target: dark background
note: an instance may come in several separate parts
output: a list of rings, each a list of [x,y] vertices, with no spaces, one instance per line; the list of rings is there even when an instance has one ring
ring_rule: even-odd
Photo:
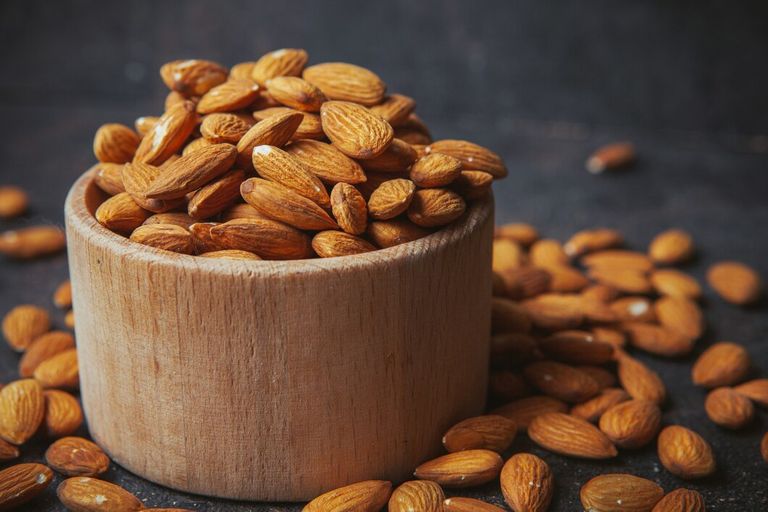
[[[105,121],[131,124],[137,116],[160,114],[166,91],[156,71],[164,61],[181,58],[208,58],[230,65],[281,47],[306,47],[312,62],[339,60],[365,65],[380,74],[391,89],[417,98],[419,114],[428,122],[436,138],[467,138],[497,150],[506,160],[511,176],[496,185],[497,223],[518,220],[534,223],[546,235],[563,239],[578,229],[599,225],[620,228],[635,247],[643,249],[654,234],[671,226],[688,229],[698,241],[699,257],[688,269],[701,279],[708,264],[723,258],[743,260],[768,277],[768,65],[768,4],[761,2],[648,1],[638,2],[612,0],[463,2],[459,1],[324,2],[82,1],[0,1],[0,184],[20,184],[32,194],[32,209],[24,219],[0,222],[0,230],[46,221],[63,224],[62,205],[69,184],[94,161],[90,147],[94,130]],[[768,509],[768,468],[757,451],[761,433],[768,429],[765,410],[751,428],[735,434],[710,424],[703,411],[704,392],[690,384],[690,360],[670,361],[641,356],[661,374],[672,393],[663,419],[694,428],[713,444],[721,470],[712,478],[686,485],[659,466],[653,447],[635,452],[626,451],[608,465],[562,458],[535,448],[522,436],[511,451],[532,450],[552,464],[558,488],[551,511],[578,510],[578,487],[599,472],[631,472],[657,481],[668,491],[683,485],[702,491],[709,511]],[[759,374],[768,375],[768,318],[765,305],[744,310],[727,306],[709,292],[707,300],[708,333],[697,349],[724,338],[747,345]],[[20,302],[51,306],[50,294],[67,273],[64,255],[27,264],[0,259],[0,315]],[[107,478],[118,482],[153,506],[181,506],[202,510],[300,510],[292,507],[230,503],[175,493],[149,483],[113,465]],[[626,139],[636,142],[641,159],[634,168],[611,175],[591,176],[582,167],[587,154],[601,143]],[[13,380],[18,357],[3,344],[0,348],[0,380]],[[62,511],[51,491],[25,510]],[[500,504],[496,483],[474,493]],[[36,443],[25,449],[25,459],[38,458],[45,446]]]

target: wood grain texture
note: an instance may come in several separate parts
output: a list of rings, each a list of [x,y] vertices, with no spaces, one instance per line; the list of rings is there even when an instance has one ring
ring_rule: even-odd
[[[413,243],[354,257],[281,262],[206,259],[168,253],[133,243],[100,227],[91,215],[103,197],[84,174],[72,188],[66,202],[66,218],[84,408],[93,437],[120,464],[139,475],[169,487],[206,495],[255,500],[304,500],[337,486],[365,479],[404,480],[418,464],[440,452],[440,436],[453,422],[482,412],[487,378],[490,299],[490,255],[493,201],[477,203],[459,223]]]

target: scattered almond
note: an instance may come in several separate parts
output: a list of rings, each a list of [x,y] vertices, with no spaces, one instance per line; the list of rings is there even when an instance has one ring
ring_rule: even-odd
[[[388,512],[443,512],[443,504],[445,497],[441,488],[437,483],[430,481],[420,480],[406,482],[402,484],[393,491],[388,503]]]
[[[664,494],[663,489],[655,483],[647,479],[628,474],[605,474],[592,478],[580,489],[580,500],[585,510],[597,512],[650,512],[656,504],[660,501]]]
[[[661,411],[655,403],[643,400],[630,400],[613,406],[602,415],[599,422],[599,428],[613,443],[622,448],[639,448],[653,441],[661,426]]]
[[[368,480],[348,485],[325,493],[310,501],[301,511],[306,512],[326,512],[335,511],[344,512],[348,511],[373,512],[378,512],[387,504],[392,492],[392,482],[376,480]]]
[[[668,297],[663,297],[656,301],[654,307],[658,320],[662,325],[687,337],[694,340],[700,338],[705,328],[703,315],[697,304],[689,299],[676,297]]]
[[[696,279],[689,275],[677,270],[671,269],[660,269],[651,273],[650,278],[652,284],[656,292],[662,295],[685,298],[692,300],[697,300],[702,296],[702,291],[700,286]]]
[[[615,457],[618,453],[615,446],[597,427],[582,419],[562,413],[554,412],[537,416],[531,420],[528,430],[528,436],[537,444],[543,448],[558,454],[581,458],[594,459],[605,459]]]
[[[705,402],[705,410],[709,418],[715,423],[723,427],[731,429],[739,429],[743,428],[752,422],[755,413],[753,404],[750,399],[731,388],[726,387],[723,387],[712,390],[707,396]]]
[[[463,497],[453,497],[445,500],[444,503],[444,512],[503,512],[503,509],[492,504],[481,501],[476,499]]]
[[[450,488],[464,488],[482,485],[498,478],[504,461],[496,452],[480,449],[475,449],[451,453],[426,462],[417,467],[413,475],[420,479],[431,480],[442,486]]]
[[[63,437],[49,446],[45,454],[46,463],[56,471],[66,476],[86,476],[95,477],[107,471],[109,467],[110,461],[106,454],[95,443],[80,437]]]
[[[710,267],[707,272],[707,280],[710,286],[726,301],[737,305],[747,305],[756,302],[762,293],[762,285],[760,277],[753,269],[743,263],[729,261],[715,264]]]
[[[537,395],[516,400],[493,410],[492,414],[506,417],[514,421],[520,430],[526,430],[534,418],[547,413],[556,412],[566,412],[568,408],[567,404],[560,400],[547,396]]]
[[[55,226],[40,225],[11,230],[0,233],[0,253],[15,259],[27,260],[55,254],[63,250],[66,245],[65,235],[61,229]]]
[[[39,307],[32,305],[20,305],[15,307],[4,316],[2,324],[2,331],[5,338],[9,345],[15,350],[19,352],[26,350],[36,338],[47,332],[50,328],[50,317],[47,311]]]
[[[32,500],[42,493],[50,484],[53,479],[53,472],[45,465],[34,463],[24,463],[8,467],[0,471],[0,510],[12,510]]]
[[[58,498],[68,510],[80,512],[98,512],[102,511],[119,512],[132,512],[144,509],[143,503],[131,493],[118,485],[94,478],[78,476],[65,479],[58,487],[57,492]]]
[[[658,436],[657,445],[658,455],[661,463],[670,472],[684,479],[695,479],[708,476],[714,472],[716,468],[714,457],[710,446],[700,435],[682,426],[673,425],[664,428]]]
[[[702,387],[711,388],[734,385],[740,383],[748,374],[751,364],[749,355],[742,345],[730,342],[720,342],[711,346],[701,354],[692,367],[692,379],[694,384]]]
[[[665,495],[654,507],[651,512],[705,512],[706,510],[704,499],[700,493],[696,491],[683,488],[679,488]]]
[[[42,423],[45,411],[45,403],[42,386],[36,381],[32,379],[25,379],[12,382],[0,389],[0,438],[16,445],[21,445],[31,438]]]
[[[495,451],[500,453],[505,451],[511,444],[517,431],[517,426],[514,421],[500,415],[486,415],[467,419],[458,423],[449,429],[443,437],[442,442],[446,450],[450,453],[466,450],[481,449]]]
[[[599,386],[589,375],[571,366],[553,361],[539,361],[527,365],[523,371],[525,378],[534,386],[545,394],[566,402],[571,402],[575,403],[582,402],[596,395],[599,391]]]
[[[554,492],[554,480],[553,475],[547,463],[535,455],[526,453],[518,453],[511,457],[504,465],[500,477],[502,493],[508,505],[515,511],[538,512],[545,512],[548,508]]]
[[[38,365],[33,374],[35,379],[45,388],[64,388],[75,389],[79,387],[79,375],[76,349],[72,348],[63,351],[47,359]]]
[[[19,375],[24,378],[32,377],[35,370],[41,363],[59,353],[75,347],[75,340],[72,334],[64,331],[51,331],[37,337],[28,347],[21,359],[19,363]]]
[[[586,163],[586,167],[589,172],[593,174],[599,174],[603,172],[622,168],[630,166],[635,160],[635,150],[634,145],[628,142],[618,142],[600,147],[589,157]]]
[[[627,355],[621,355],[618,359],[618,376],[622,386],[633,398],[640,400],[647,400],[660,405],[666,400],[666,388],[663,382],[657,373],[638,360]]]
[[[745,396],[757,404],[764,407],[768,407],[768,378],[761,378],[749,381],[735,387],[734,390],[740,394]]]
[[[590,252],[600,251],[617,247],[622,245],[624,241],[621,233],[616,230],[608,228],[598,228],[581,231],[575,234],[567,241],[563,247],[566,254],[570,257],[578,257]]]
[[[52,438],[58,438],[70,435],[77,431],[83,422],[83,413],[79,403],[75,397],[65,391],[55,390],[44,390],[45,406],[45,415],[44,424],[47,435]]]
[[[656,236],[651,243],[649,249],[649,255],[654,262],[664,265],[680,264],[690,259],[694,253],[694,243],[691,235],[684,231],[679,229],[670,229]]]
[[[28,204],[28,196],[26,192],[18,186],[0,186],[0,218],[4,219],[8,219],[20,216],[27,210]]]
[[[595,422],[608,410],[617,404],[627,401],[631,398],[623,389],[617,388],[607,388],[602,390],[599,394],[591,399],[573,406],[570,411],[571,415],[585,420],[591,422]]]

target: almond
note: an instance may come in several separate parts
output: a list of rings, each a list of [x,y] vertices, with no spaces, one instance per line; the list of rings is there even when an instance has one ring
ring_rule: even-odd
[[[479,449],[492,450],[500,453],[505,451],[511,444],[517,431],[517,426],[514,421],[500,415],[486,415],[467,419],[458,423],[449,429],[442,438],[442,442],[446,450],[450,453],[466,450]]]
[[[61,282],[54,292],[53,297],[53,302],[55,306],[61,309],[69,309],[72,305],[72,299],[71,282],[68,280],[64,280],[66,281]]]
[[[626,342],[626,338],[623,332],[617,329],[608,327],[594,326],[591,331],[595,338],[595,340],[612,345],[615,349],[624,347]]]
[[[712,391],[707,395],[705,403],[705,410],[709,418],[718,425],[727,428],[736,430],[743,428],[753,421],[755,413],[754,406],[750,399],[731,388],[723,387]]]
[[[151,224],[140,226],[134,230],[130,237],[130,240],[137,243],[164,250],[182,254],[195,254],[195,247],[191,233],[186,229],[176,225],[168,224]]]
[[[152,182],[145,192],[146,197],[152,199],[173,199],[182,197],[225,173],[234,164],[237,153],[234,146],[227,144],[213,144],[183,156],[168,166],[166,170]]]
[[[665,401],[666,395],[666,389],[663,382],[656,372],[653,371],[640,361],[625,354],[618,356],[618,374],[619,380],[623,388],[635,399],[651,401],[657,404],[661,404]]]
[[[395,128],[407,122],[408,116],[415,110],[416,103],[414,99],[401,94],[389,94],[379,103],[370,107],[371,111],[381,116]]]
[[[256,62],[251,69],[251,78],[260,85],[265,86],[267,81],[273,78],[281,76],[299,76],[304,68],[308,60],[308,54],[304,49],[284,48],[267,53]]]
[[[333,188],[330,197],[330,201],[333,214],[341,229],[350,234],[356,235],[360,235],[365,232],[367,225],[367,221],[368,211],[366,201],[357,189],[352,185],[345,183],[337,183]]]
[[[610,307],[616,314],[619,320],[630,322],[656,322],[656,314],[654,310],[653,304],[650,299],[640,296],[627,296],[615,300],[610,303]]]
[[[385,221],[375,221],[370,223],[367,230],[367,233],[377,246],[384,248],[391,247],[416,240],[424,237],[430,234],[429,231],[418,226],[405,219],[393,219]]]
[[[205,140],[211,143],[224,143],[237,144],[243,136],[253,126],[254,122],[251,117],[250,123],[237,115],[229,113],[216,113],[205,116],[200,127],[200,131]]]
[[[586,365],[579,365],[577,368],[592,377],[598,384],[601,390],[614,386],[616,384],[617,380],[616,376],[608,370],[600,366]]]
[[[476,499],[463,497],[453,497],[445,500],[444,503],[444,512],[503,512],[503,509],[492,504],[481,501]]]
[[[45,402],[42,387],[38,382],[32,379],[24,379],[12,382],[0,389],[0,437],[7,441],[16,445],[21,445],[32,437],[42,422],[45,410]]]
[[[478,449],[474,450],[466,450],[448,454],[426,462],[417,467],[413,475],[420,479],[431,480],[442,486],[452,488],[462,488],[479,486],[498,478],[503,462],[500,456],[495,452],[488,450]]]
[[[755,379],[744,383],[734,388],[737,393],[745,396],[757,404],[768,408],[768,378],[762,378],[760,379]]]
[[[475,200],[484,198],[490,193],[494,177],[489,173],[483,171],[463,170],[455,180],[450,184],[451,188],[462,196],[469,200]]]
[[[701,354],[692,367],[692,379],[694,384],[703,387],[712,388],[737,384],[743,380],[748,374],[751,364],[749,355],[742,345],[730,342],[720,342],[711,346]]]
[[[670,265],[682,263],[690,259],[693,255],[695,250],[693,240],[690,234],[680,229],[671,229],[658,234],[652,241],[649,247],[649,255],[654,262],[664,265]]]
[[[495,236],[498,238],[509,239],[525,247],[531,246],[539,237],[539,233],[532,225],[524,223],[508,223],[500,226],[496,229]]]
[[[199,255],[202,257],[214,259],[228,259],[251,260],[259,260],[263,259],[251,252],[241,250],[230,249],[226,250],[221,250],[204,253]]]
[[[192,236],[193,242],[197,253],[200,254],[225,249],[219,242],[214,241],[211,231],[219,223],[201,222],[190,224],[188,229]],[[258,219],[264,219],[263,216]],[[231,239],[227,242],[233,242]]]
[[[24,463],[8,467],[0,471],[0,510],[12,510],[32,500],[42,493],[50,484],[53,479],[53,472],[45,465],[34,463]]]
[[[231,206],[236,200],[240,198],[240,186],[245,178],[245,174],[243,170],[236,169],[228,172],[219,178],[202,187],[190,197],[187,207],[190,218],[202,220],[212,217]]]
[[[7,313],[3,319],[2,326],[2,331],[5,338],[9,345],[16,351],[21,352],[29,348],[35,339],[47,332],[50,328],[50,317],[48,313],[45,309],[32,305],[25,304],[17,306]]]
[[[242,218],[264,219],[269,218],[262,214],[257,210],[248,204],[235,204],[224,211],[221,215],[221,221],[224,222],[235,219]]]
[[[689,299],[676,297],[663,297],[656,301],[654,308],[658,319],[661,324],[669,329],[677,332],[691,339],[698,339],[703,333],[705,327],[703,315],[697,304]]]
[[[506,332],[499,334],[493,335],[491,339],[491,349],[492,363],[504,367],[505,359],[509,362],[516,365],[528,363],[537,360],[543,359],[543,354],[540,352],[537,339],[531,335],[521,332]]]
[[[0,234],[0,253],[13,258],[25,260],[50,255],[62,251],[66,245],[65,235],[61,229],[55,226],[40,225],[6,231]]]
[[[131,493],[119,486],[99,479],[87,477],[72,477],[66,479],[58,486],[57,491],[58,498],[68,510],[83,512],[113,511],[118,512],[132,512],[144,509],[143,503]]]
[[[122,176],[123,164],[104,163],[100,163],[93,166],[89,169],[88,174],[93,175],[94,184],[109,195],[115,195],[125,191],[122,181]]]
[[[620,246],[624,243],[623,236],[617,230],[608,228],[598,228],[580,231],[576,233],[567,241],[563,247],[566,254],[570,257],[578,257],[590,252],[600,251]]]
[[[586,163],[586,167],[589,172],[593,174],[599,174],[607,170],[613,170],[627,167],[633,164],[635,160],[635,150],[634,145],[628,142],[619,142],[600,147],[589,157]]]
[[[417,190],[407,211],[408,217],[413,223],[423,227],[434,227],[441,226],[453,222],[463,215],[466,209],[466,204],[463,198],[457,194],[447,189],[431,188],[433,189],[423,189]]]
[[[576,403],[584,401],[596,395],[599,391],[599,386],[590,376],[571,366],[552,361],[539,361],[527,365],[523,371],[525,378],[534,386],[545,394],[566,402]]]
[[[490,392],[493,396],[502,400],[509,401],[529,396],[533,393],[526,381],[519,375],[510,371],[495,371],[490,374],[488,387]]]
[[[569,265],[569,257],[564,251],[562,245],[557,240],[551,239],[542,239],[537,241],[530,247],[529,254],[530,260],[533,265],[544,268],[552,266]]]
[[[746,305],[756,302],[762,293],[762,285],[760,277],[753,269],[746,265],[738,262],[720,262],[710,267],[707,272],[707,280],[710,286],[726,301],[737,305]]]
[[[378,512],[386,505],[392,492],[392,482],[376,480],[368,480],[348,485],[325,493],[312,500],[301,511],[306,512],[350,512],[354,511],[367,512]]]
[[[68,328],[73,329],[75,324],[74,321],[74,312],[75,311],[71,310],[65,314],[64,321],[65,324]]]
[[[687,354],[691,352],[694,346],[694,339],[684,335],[678,331],[656,325],[639,322],[622,322],[620,325],[623,331],[628,335],[630,342],[633,346],[656,355],[668,357],[675,357]]]
[[[366,171],[394,173],[404,172],[408,170],[417,158],[417,154],[411,145],[397,138],[393,138],[389,146],[379,155],[373,158],[362,160],[361,164]]]
[[[128,234],[143,224],[152,213],[138,205],[129,193],[123,192],[109,198],[98,207],[95,213],[95,217],[100,224],[112,231],[123,234]]]
[[[646,275],[641,271],[630,269],[626,269],[611,267],[593,267],[588,270],[588,276],[598,282],[613,287],[622,292],[632,294],[649,294],[652,290],[652,285]]]
[[[33,374],[35,379],[45,388],[77,388],[79,385],[79,375],[76,349],[72,348],[61,352],[47,359],[37,366]]]
[[[507,174],[507,170],[500,156],[494,152],[482,146],[463,140],[449,139],[445,139],[431,143],[429,147],[429,153],[440,153],[457,158],[461,161],[464,170],[475,170],[487,172],[497,178],[504,178]]]
[[[134,123],[134,127],[138,133],[142,138],[156,125],[160,118],[156,116],[141,116],[136,119]]]
[[[445,187],[454,181],[460,176],[462,169],[462,163],[458,158],[434,152],[427,155],[415,162],[410,170],[410,179],[419,186],[424,188],[441,187]]]
[[[135,153],[134,161],[155,165],[160,165],[181,148],[196,126],[197,120],[194,103],[187,101],[176,105],[167,110],[147,134],[142,139],[140,144]]]
[[[492,324],[492,332],[497,333],[518,332],[523,333],[531,331],[532,324],[525,310],[517,302],[502,298],[494,297],[492,300],[492,308],[491,312]]]
[[[589,286],[582,290],[581,294],[584,298],[605,303],[609,303],[618,299],[621,293],[615,288],[608,285],[596,283]]]
[[[66,476],[96,476],[106,472],[109,468],[110,460],[100,447],[88,440],[80,437],[63,437],[49,446],[45,454],[46,463],[56,471]]]
[[[535,326],[543,329],[552,330],[560,330],[573,329],[578,327],[582,324],[584,317],[581,303],[577,301],[571,300],[574,298],[563,295],[547,294],[545,295],[540,295],[532,299],[526,300],[520,303],[529,315]]]
[[[326,208],[330,208],[330,202],[328,194],[322,182],[313,174],[306,169],[300,161],[278,148],[266,144],[253,148],[252,163],[257,173],[264,178],[271,181],[282,185]]]
[[[604,250],[585,255],[581,260],[584,265],[591,268],[622,270],[630,270],[642,273],[645,273],[653,270],[653,262],[647,255],[635,251],[614,249],[612,250]]]
[[[344,101],[328,101],[322,105],[320,114],[323,130],[336,148],[349,157],[360,159],[368,159],[376,157],[383,153],[391,143],[394,135],[392,128],[387,122],[361,105]]]
[[[415,193],[416,188],[412,181],[405,179],[396,179],[383,182],[372,194],[368,202],[368,212],[371,217],[378,220],[387,220],[395,217],[407,210],[411,203]]]
[[[58,390],[44,390],[45,406],[45,415],[44,424],[47,435],[52,438],[58,438],[73,434],[83,424],[83,412],[76,398],[70,394],[66,392]]]
[[[692,300],[696,300],[700,298],[702,294],[702,290],[696,279],[689,275],[680,271],[672,269],[660,269],[651,273],[650,278],[652,284],[656,292],[662,295],[685,298]]]
[[[319,115],[312,113],[299,111],[283,106],[271,107],[255,111],[252,114],[255,119],[261,121],[277,115],[289,113],[302,115],[300,124],[291,137],[291,140],[310,139],[324,139],[325,135],[323,131],[321,119]]]
[[[209,114],[219,112],[230,112],[245,108],[254,103],[259,98],[259,86],[253,82],[245,80],[230,79],[225,82],[212,88],[200,98],[196,108],[198,113],[203,114]]]
[[[261,120],[248,129],[237,142],[237,150],[238,154],[237,161],[238,166],[248,170],[253,167],[253,151],[255,147],[264,145],[281,147],[289,142],[304,118],[300,112],[290,111],[281,112]]]
[[[199,96],[204,94],[213,87],[222,83],[227,79],[227,69],[216,63],[211,61],[195,59],[191,60],[177,60],[164,64],[159,71],[163,81],[168,88],[187,96]]]
[[[502,238],[493,240],[493,254],[492,269],[497,272],[503,272],[507,270],[522,269],[528,264],[528,258],[527,254],[521,245],[514,241],[509,239]],[[535,271],[541,272],[540,268]]]
[[[355,161],[348,157],[334,146],[326,143],[307,139],[301,139],[293,142],[284,149],[296,158],[311,172],[324,181],[330,183],[337,183],[342,182],[350,184],[356,184],[366,182],[366,177],[361,166]]]
[[[24,190],[18,187],[12,186],[0,186],[0,218],[7,219],[13,218],[21,215],[27,210],[28,202],[28,196]]]
[[[653,441],[661,426],[661,411],[655,403],[643,400],[630,400],[615,405],[609,409],[600,417],[599,428],[613,443],[622,448],[639,448]]]
[[[551,265],[546,267],[547,272],[551,275],[550,290],[554,292],[565,293],[569,293],[578,292],[590,284],[590,281],[578,270],[568,265]]]
[[[310,257],[312,253],[310,245],[310,239],[308,235],[283,223],[267,219],[236,219],[210,227],[210,235],[213,242],[222,248],[249,251],[265,259],[301,259]]]
[[[710,445],[698,434],[682,426],[672,425],[663,429],[659,435],[657,442],[658,456],[663,466],[672,473],[684,479],[694,479],[709,476],[715,471],[716,465]]]
[[[313,230],[335,229],[339,227],[333,220],[317,203],[281,184],[257,178],[251,178],[241,184],[241,195],[249,204],[266,216],[300,229]]]
[[[445,497],[440,486],[433,481],[416,480],[406,482],[402,484],[393,491],[388,503],[388,512],[443,512],[443,503]]]
[[[543,340],[540,344],[540,348],[548,357],[565,363],[598,365],[606,363],[613,359],[613,345],[596,341],[591,333],[586,331],[562,331],[553,334]]]
[[[523,299],[537,296],[549,291],[552,279],[548,271],[538,268],[530,266],[524,266],[517,268],[507,268],[500,271],[500,274],[505,285],[507,295],[513,299]],[[572,323],[576,325],[581,322],[582,316],[579,311],[577,323],[575,318]],[[494,251],[494,261],[496,261],[496,251]]]
[[[569,408],[563,401],[547,396],[539,395],[519,399],[497,408],[490,413],[506,417],[514,421],[520,430],[526,430],[533,419],[544,414],[554,412],[566,412]]]
[[[664,492],[660,486],[649,480],[629,474],[603,474],[589,480],[580,490],[580,500],[585,510],[597,512],[650,512],[663,496]]]
[[[377,248],[364,239],[359,237],[342,231],[329,230],[317,233],[313,238],[311,244],[315,252],[322,258],[356,255],[376,250]]]
[[[318,112],[321,106],[327,99],[321,90],[314,85],[298,77],[290,76],[280,76],[266,81],[266,86],[271,97],[278,102],[288,107],[303,111],[314,112]]]
[[[365,68],[350,64],[338,62],[328,62],[307,67],[302,73],[303,79],[316,86],[331,100],[340,100],[357,103],[367,106],[377,105],[383,101],[386,85],[376,74]]]
[[[100,162],[105,162],[121,164],[131,161],[140,143],[140,138],[130,127],[117,123],[103,124],[96,132],[93,144],[93,150],[96,157]]]
[[[183,204],[183,198],[177,198],[172,200],[152,199],[148,199],[145,194],[151,185],[164,171],[162,168],[141,163],[136,162],[131,164],[124,164],[122,171],[122,182],[126,192],[128,192],[136,203],[143,209],[159,213],[177,208]]]
[[[678,488],[664,496],[654,507],[651,512],[705,512],[706,510],[704,499],[700,493],[696,491],[683,488]]]
[[[508,505],[515,511],[538,512],[545,512],[548,508],[553,495],[554,485],[553,475],[547,463],[535,455],[526,453],[518,453],[510,458],[504,465],[500,476],[501,490]]]
[[[593,459],[605,459],[614,457],[618,454],[616,448],[606,436],[595,426],[580,418],[557,412],[536,416],[528,427],[528,436],[537,444],[543,448],[558,454],[574,457]]]
[[[18,458],[20,454],[18,447],[0,438],[0,463],[12,460]]]
[[[599,394],[591,399],[573,406],[570,411],[571,415],[585,420],[591,422],[595,422],[608,410],[617,404],[627,401],[631,398],[623,389],[617,388],[608,388],[602,390]]]
[[[29,346],[22,357],[19,363],[19,375],[24,378],[32,377],[35,369],[43,362],[53,356],[68,349],[74,348],[75,344],[74,337],[70,333],[63,331],[51,331],[37,337]]]

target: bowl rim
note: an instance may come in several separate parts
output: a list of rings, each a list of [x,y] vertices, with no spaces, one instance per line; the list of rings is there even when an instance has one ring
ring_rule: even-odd
[[[204,258],[194,255],[181,254],[140,244],[110,230],[100,224],[88,207],[86,197],[91,187],[98,189],[94,180],[96,170],[92,168],[82,174],[71,187],[65,200],[65,219],[68,233],[71,229],[81,235],[87,244],[99,247],[133,260],[182,269],[194,268],[216,274],[295,274],[369,268],[373,266],[392,265],[401,260],[423,257],[447,250],[453,245],[467,237],[485,223],[494,210],[493,193],[488,194],[485,198],[472,201],[461,219],[420,239],[395,246],[352,256],[290,260],[251,260],[220,258]]]

